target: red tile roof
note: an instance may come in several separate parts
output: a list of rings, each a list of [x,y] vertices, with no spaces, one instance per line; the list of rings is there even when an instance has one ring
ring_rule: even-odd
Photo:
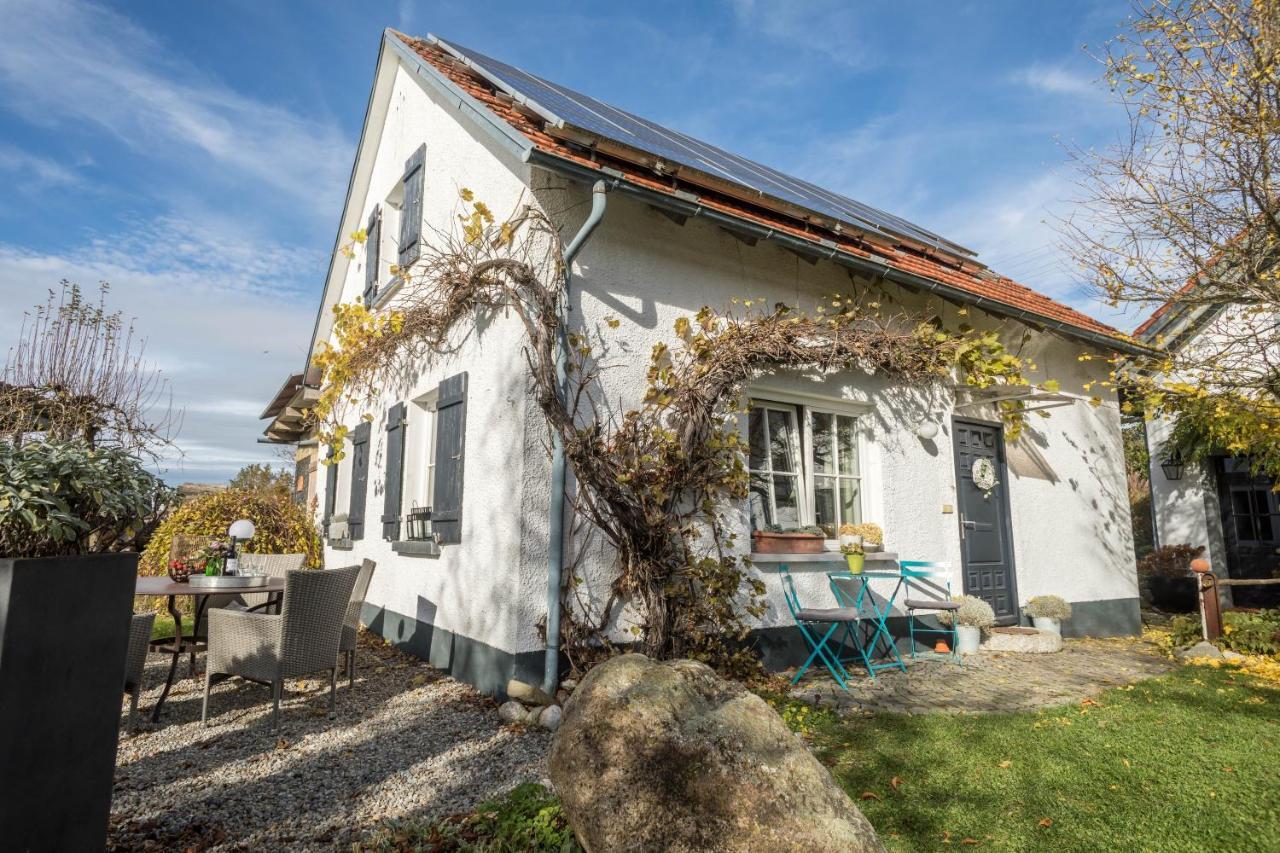
[[[418,55],[499,118],[526,136],[537,149],[575,164],[595,170],[606,168],[623,174],[628,182],[673,196],[679,191],[695,191],[700,203],[729,215],[817,243],[833,244],[842,251],[884,263],[899,270],[944,283],[979,297],[1083,330],[1125,341],[1129,338],[1116,329],[1014,281],[977,266],[927,254],[904,244],[888,247],[862,239],[857,235],[829,230],[797,218],[667,175],[662,175],[622,159],[611,157],[597,149],[589,152],[549,135],[540,119],[521,109],[508,97],[429,41],[397,33],[400,39]]]

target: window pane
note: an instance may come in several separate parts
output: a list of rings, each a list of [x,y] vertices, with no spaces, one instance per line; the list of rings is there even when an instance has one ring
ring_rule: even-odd
[[[1256,520],[1258,541],[1269,541],[1273,539],[1273,535],[1272,516],[1263,514],[1257,517]]]
[[[822,474],[835,474],[835,460],[833,456],[833,422],[836,417],[832,414],[814,411],[811,416],[812,430],[814,472]]]
[[[1238,516],[1245,516],[1251,514],[1251,505],[1249,492],[1244,490],[1234,490],[1231,492],[1233,513]]]
[[[838,437],[840,474],[857,476],[859,472],[857,446],[856,418],[841,416],[838,420]]]
[[[860,502],[859,497],[860,485],[859,481],[850,479],[840,479],[841,523],[861,524]]]
[[[1254,491],[1254,513],[1258,515],[1264,515],[1269,513],[1269,506],[1267,490],[1259,489]]]
[[[772,471],[797,472],[797,467],[793,452],[796,445],[795,438],[795,420],[793,412],[774,410],[767,410],[770,444],[770,455],[772,462]]]
[[[775,475],[773,478],[775,502],[777,510],[777,515],[774,522],[783,528],[800,526],[800,520],[797,483],[797,477],[785,475]]]
[[[1254,535],[1251,516],[1235,516],[1236,531],[1237,537],[1240,541],[1254,541]]]
[[[749,414],[749,468],[757,470],[766,468],[766,440],[764,411],[752,409]]]
[[[836,510],[836,481],[834,477],[816,476],[814,482],[814,500],[815,524],[823,528],[831,539],[835,537],[835,528],[839,526],[840,520]],[[826,525],[833,527],[829,532],[825,530]]]
[[[754,474],[750,475],[749,493],[749,503],[752,525],[753,529],[765,529],[774,523],[770,506],[769,479],[767,475]]]

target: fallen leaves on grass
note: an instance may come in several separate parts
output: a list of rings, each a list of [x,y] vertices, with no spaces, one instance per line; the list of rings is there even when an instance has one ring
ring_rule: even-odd
[[[876,792],[870,791],[863,791],[860,796],[860,800],[874,800],[878,801],[882,800],[882,796]]]
[[[901,778],[897,776],[893,776],[889,783],[891,788],[895,791],[899,790],[902,783]]]
[[[1013,762],[1007,759],[999,762],[998,766],[1002,769],[1007,769],[1011,767]]]
[[[1040,828],[1048,828],[1052,826],[1054,822],[1051,818],[1046,817],[1037,822]]]

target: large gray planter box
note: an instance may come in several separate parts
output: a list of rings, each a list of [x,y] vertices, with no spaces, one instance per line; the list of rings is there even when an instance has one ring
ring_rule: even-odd
[[[107,554],[58,558],[0,559],[0,793],[0,848],[8,850],[103,850],[110,810],[126,656],[137,564],[137,554]]]

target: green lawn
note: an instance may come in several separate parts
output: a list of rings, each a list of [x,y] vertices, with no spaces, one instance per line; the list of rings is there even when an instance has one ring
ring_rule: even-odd
[[[1134,851],[1280,850],[1280,690],[1228,669],[1188,666],[1163,677],[1108,692],[1091,702],[1028,714],[981,716],[878,716],[846,719],[792,701],[774,702],[864,811],[891,850],[984,849],[1078,851],[1119,848]]]
[[[152,631],[152,639],[163,637],[172,637],[174,632],[173,618],[166,612],[157,612],[155,618]],[[184,616],[184,633],[190,633],[189,616]]]

